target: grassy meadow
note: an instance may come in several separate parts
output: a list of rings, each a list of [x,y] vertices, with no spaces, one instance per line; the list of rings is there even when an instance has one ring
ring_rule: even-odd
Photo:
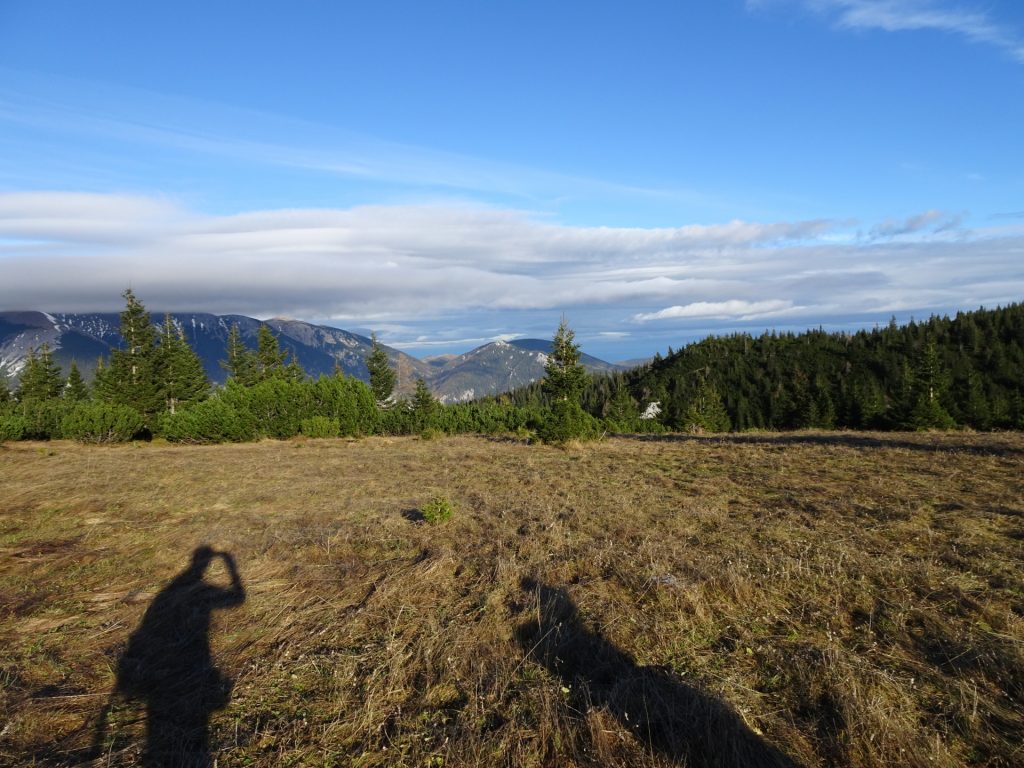
[[[314,440],[194,447],[154,443],[101,448],[61,442],[0,445],[0,765],[187,764],[186,752],[221,766],[1015,766],[1024,764],[1024,435],[794,433],[705,437],[619,438],[564,449],[486,438]],[[422,511],[438,496],[451,502],[455,514],[438,526],[423,522]],[[166,724],[185,711],[190,732]]]

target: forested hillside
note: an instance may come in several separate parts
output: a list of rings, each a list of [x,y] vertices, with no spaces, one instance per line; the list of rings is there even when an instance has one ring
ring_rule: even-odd
[[[958,313],[954,318],[936,317],[898,327],[894,320],[886,327],[849,334],[816,330],[798,334],[770,332],[755,338],[745,334],[703,339],[627,374],[592,379],[584,394],[584,406],[597,416],[625,415],[629,408],[660,402],[662,423],[674,429],[702,428],[709,431],[800,428],[911,429],[965,426],[980,429],[1024,427],[1024,304],[1014,304],[1000,309]],[[517,393],[515,400],[522,404],[540,396],[537,387]]]

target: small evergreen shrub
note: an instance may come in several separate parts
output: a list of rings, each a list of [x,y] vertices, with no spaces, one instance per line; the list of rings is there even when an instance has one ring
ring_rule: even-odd
[[[21,415],[24,420],[24,428],[23,439],[45,440],[58,439],[63,436],[61,425],[63,419],[69,410],[68,404],[59,399],[49,400],[29,400],[21,405]]]
[[[398,403],[389,408],[379,410],[379,421],[381,434],[390,435],[404,435],[413,434],[415,426],[411,411],[406,408],[403,403]]]
[[[921,398],[915,405],[911,412],[906,426],[917,431],[925,431],[934,429],[943,430],[955,429],[957,425],[955,421],[939,402],[937,398]]]
[[[0,416],[0,443],[10,441],[22,440],[26,432],[27,426],[24,417],[14,414],[5,414]]]
[[[634,432],[641,434],[663,434],[668,431],[666,427],[656,419],[639,419],[631,426],[635,427]]]
[[[537,431],[538,435],[543,442],[555,444],[563,444],[572,440],[588,440],[598,438],[601,433],[600,424],[577,403],[563,400],[555,403],[550,411],[539,425]]]
[[[325,416],[314,416],[300,421],[300,429],[302,434],[311,438],[331,438],[338,437],[340,433],[341,427],[339,419]]]
[[[161,430],[166,439],[171,442],[201,444],[205,443],[240,442],[255,439],[257,430],[247,414],[240,413],[218,395],[184,410],[179,411],[173,415],[165,415],[161,423]]]
[[[516,437],[527,441],[531,441],[537,437],[536,433],[535,431],[524,426],[520,426],[515,429],[514,433]]]
[[[144,418],[139,412],[128,406],[118,404],[98,402],[79,403],[61,419],[61,432],[65,437],[86,443],[105,443],[124,442],[130,440],[145,429]]]
[[[310,388],[303,382],[294,382],[281,379],[270,379],[248,387],[228,385],[219,396],[233,408],[244,421],[253,425],[259,436],[277,439],[287,439],[299,434],[302,420],[314,415],[313,405],[310,401]]]
[[[436,525],[448,521],[452,516],[454,512],[454,506],[446,497],[438,495],[420,509],[425,521],[432,525]]]
[[[307,416],[326,416],[339,420],[339,436],[357,436],[373,434],[379,431],[379,419],[378,408],[371,389],[363,382],[350,376],[322,376],[315,381],[302,384],[309,391],[308,399],[311,409]]]

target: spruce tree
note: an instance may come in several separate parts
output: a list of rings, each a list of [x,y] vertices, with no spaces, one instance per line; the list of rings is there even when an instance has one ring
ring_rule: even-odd
[[[810,427],[830,430],[836,427],[836,412],[835,405],[830,393],[830,388],[824,379],[817,378],[812,389],[813,393],[810,406]]]
[[[686,430],[692,432],[709,432],[716,433],[729,431],[731,427],[730,419],[717,389],[705,379],[690,403],[683,420],[683,425]]]
[[[209,384],[201,360],[192,349],[185,338],[183,330],[175,324],[170,314],[166,314],[160,336],[160,344],[157,350],[157,368],[160,391],[167,410],[173,415],[180,405],[201,401],[208,394]]]
[[[220,361],[220,366],[228,372],[229,377],[239,384],[246,386],[250,386],[256,382],[256,367],[255,356],[242,340],[240,331],[237,323],[233,323],[229,331],[226,347],[226,360]]]
[[[976,429],[987,430],[992,427],[992,411],[978,373],[972,370],[968,373],[962,389],[961,400],[961,411],[967,424]]]
[[[60,396],[63,386],[60,368],[53,360],[52,353],[48,344],[44,343],[38,351],[30,350],[20,376],[19,385],[16,395],[19,402],[40,402],[54,399]]]
[[[928,342],[920,355],[913,374],[913,403],[909,416],[907,426],[917,430],[938,429],[950,429],[955,427],[956,423],[941,403],[941,399],[947,387],[947,378],[934,342]]]
[[[105,390],[105,385],[107,366],[104,356],[100,355],[97,359],[94,371],[94,376],[90,388],[90,394],[97,399],[103,399],[103,394]]]
[[[596,436],[597,430],[595,422],[581,407],[580,400],[583,390],[587,383],[587,372],[579,362],[579,346],[574,341],[574,333],[563,316],[553,339],[552,350],[545,365],[545,377],[541,385],[552,401],[550,413],[541,425],[538,434],[544,442],[563,443],[570,440]]]
[[[164,402],[158,379],[156,346],[157,334],[149,314],[140,300],[128,289],[122,294],[126,301],[126,307],[120,317],[120,334],[125,344],[124,348],[112,350],[109,365],[97,373],[97,392],[103,400],[132,407],[148,419],[161,410]]]
[[[70,402],[81,402],[87,400],[89,396],[88,388],[79,370],[75,361],[71,361],[69,373],[63,392],[63,397]]]
[[[294,351],[288,356],[288,362],[279,371],[280,378],[293,383],[303,382],[306,378],[306,372],[301,366]]]
[[[415,385],[415,389],[411,403],[411,409],[418,429],[424,429],[431,426],[438,407],[438,403],[433,396],[423,378],[417,378]]]
[[[620,382],[613,392],[605,410],[605,418],[614,430],[627,430],[635,428],[636,423],[639,419],[639,410],[625,382]]]
[[[392,397],[396,381],[396,373],[390,366],[388,356],[384,349],[379,343],[375,334],[371,336],[372,348],[367,358],[366,363],[369,373],[371,391],[379,406],[384,406]]]
[[[578,403],[587,380],[586,370],[579,362],[580,356],[579,345],[574,342],[574,333],[563,316],[553,339],[552,349],[545,364],[544,388],[553,401],[566,401]]]
[[[288,352],[280,348],[279,340],[267,325],[263,324],[259,327],[257,339],[257,349],[255,355],[256,381],[263,381],[275,378],[284,378],[284,370],[288,362]]]
[[[1008,412],[1008,418],[1009,426],[1014,429],[1024,429],[1024,392],[1019,388],[1013,392],[1010,400]]]

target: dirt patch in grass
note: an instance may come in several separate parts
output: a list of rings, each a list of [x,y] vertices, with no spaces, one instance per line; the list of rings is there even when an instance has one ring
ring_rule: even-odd
[[[883,766],[1015,766],[1024,761],[1024,437],[1016,435],[797,434],[670,439],[624,438],[562,449],[480,438],[324,440],[204,447],[11,444],[0,455],[0,764],[133,765],[176,750],[210,755],[221,766],[617,766],[722,765]],[[451,521],[430,527],[408,514],[441,495],[457,510]],[[178,732],[159,721],[186,722]]]

